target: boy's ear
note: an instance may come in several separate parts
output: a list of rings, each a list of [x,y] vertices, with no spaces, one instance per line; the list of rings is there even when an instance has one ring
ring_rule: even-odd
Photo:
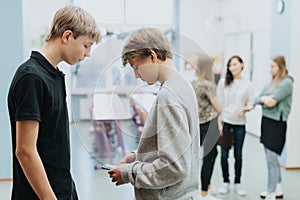
[[[150,50],[151,53],[150,54],[151,58],[155,64],[157,61],[157,54],[152,50]]]
[[[67,30],[63,32],[62,39],[65,43],[66,42],[68,41],[70,36],[72,36],[72,31],[71,30]]]

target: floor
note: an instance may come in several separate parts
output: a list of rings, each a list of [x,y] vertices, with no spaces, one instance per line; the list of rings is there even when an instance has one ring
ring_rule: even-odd
[[[133,199],[134,195],[132,186],[128,184],[117,187],[110,181],[106,170],[95,170],[95,166],[101,165],[101,162],[115,164],[122,158],[122,149],[117,145],[119,141],[115,141],[113,147],[115,157],[111,158],[104,154],[99,154],[97,147],[97,135],[92,127],[90,121],[71,124],[72,161],[72,171],[79,195],[80,199],[85,200],[116,200],[120,199],[129,200]],[[255,200],[260,199],[258,194],[266,189],[267,179],[267,172],[263,149],[258,139],[250,135],[247,135],[245,141],[243,153],[244,153],[242,183],[247,192],[245,197],[238,196],[233,190],[225,195],[217,195],[217,197],[226,200]],[[288,170],[282,169],[283,189],[284,190],[285,200],[300,200],[300,170]],[[137,142],[137,137],[139,133],[131,122],[125,122],[120,124],[122,128],[126,152],[136,148]],[[219,153],[215,166],[212,181],[212,186],[215,190],[222,185],[222,179]],[[11,182],[0,182],[0,200],[10,200]],[[232,151],[229,160],[231,174],[233,174],[234,160]]]

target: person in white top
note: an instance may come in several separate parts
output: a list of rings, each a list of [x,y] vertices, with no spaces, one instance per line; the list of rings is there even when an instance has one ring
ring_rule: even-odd
[[[226,77],[220,80],[217,87],[217,97],[222,108],[222,118],[223,124],[219,123],[221,135],[219,139],[219,143],[221,146],[221,163],[223,178],[223,184],[218,193],[225,194],[229,192],[230,183],[229,176],[228,157],[231,146],[234,146],[235,169],[235,191],[242,196],[246,195],[246,191],[242,189],[241,184],[242,158],[242,151],[245,135],[245,122],[246,124],[245,112],[250,111],[253,107],[255,97],[252,84],[249,80],[244,79],[241,75],[244,65],[243,60],[239,56],[235,55],[228,60],[227,66]]]

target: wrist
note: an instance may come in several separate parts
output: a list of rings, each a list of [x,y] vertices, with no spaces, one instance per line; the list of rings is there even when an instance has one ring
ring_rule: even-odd
[[[249,112],[253,107],[254,106],[248,106],[244,107],[244,111],[243,109],[244,113],[246,112]]]
[[[265,98],[263,95],[260,99],[260,103],[264,104]]]
[[[131,157],[133,157],[131,156],[136,157],[136,153],[135,152],[131,152],[130,155]]]

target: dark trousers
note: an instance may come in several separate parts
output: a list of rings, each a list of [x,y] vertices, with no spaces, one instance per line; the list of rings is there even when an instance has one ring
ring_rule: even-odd
[[[204,151],[204,155],[201,171],[201,187],[202,191],[207,191],[208,189],[208,185],[210,185],[210,183],[213,171],[215,160],[216,157],[218,152],[217,151],[217,142],[219,135],[217,120],[217,118],[215,118],[210,121],[206,123],[200,124],[200,142],[203,147]]]
[[[240,183],[241,181],[242,161],[242,151],[245,135],[245,125],[234,125],[226,123],[224,123],[223,127],[223,131],[228,131],[233,132],[234,138],[233,144],[234,148],[235,168],[235,178],[234,183]],[[228,157],[230,148],[227,148],[221,147],[221,164],[223,177],[223,181],[228,183],[230,182],[229,177]]]

